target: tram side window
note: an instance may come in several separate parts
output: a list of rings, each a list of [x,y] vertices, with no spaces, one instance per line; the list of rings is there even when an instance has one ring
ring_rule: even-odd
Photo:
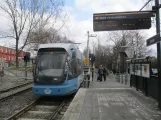
[[[81,63],[82,65],[81,60],[77,59],[77,71],[78,75],[81,74],[82,69],[81,71],[82,67]]]
[[[75,78],[76,77],[77,77],[82,73],[83,69],[84,62],[78,59],[72,59],[70,63],[69,64],[70,71],[69,74],[69,80],[71,80]]]
[[[70,69],[71,67],[71,73],[73,77],[73,78],[79,76],[82,70],[81,71],[82,67],[81,69],[82,64],[81,66],[81,61],[77,59],[72,59]]]
[[[81,72],[84,71],[84,61],[81,61]]]
[[[72,68],[73,70],[72,66],[72,62],[71,61],[68,63],[69,69],[69,79],[68,77],[69,80],[73,79]]]
[[[77,73],[77,63],[76,59],[72,59],[71,64],[71,70],[73,76],[74,74],[74,77]]]

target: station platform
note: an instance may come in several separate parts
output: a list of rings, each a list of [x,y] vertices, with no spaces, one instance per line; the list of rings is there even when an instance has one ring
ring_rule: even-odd
[[[130,88],[129,85],[124,85],[119,83],[115,81],[115,76],[107,76],[107,81],[103,82],[97,82],[96,79],[90,84],[90,88],[80,88],[66,112],[63,117],[62,120],[161,120],[161,112],[158,108],[157,103],[157,101],[149,97],[144,96],[144,94],[140,92],[135,90],[134,88]]]

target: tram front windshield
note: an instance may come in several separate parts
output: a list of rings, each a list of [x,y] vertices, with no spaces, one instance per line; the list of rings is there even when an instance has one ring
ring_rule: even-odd
[[[61,76],[63,73],[65,63],[66,55],[65,53],[55,52],[46,52],[44,53],[39,53],[38,57],[37,68],[37,72],[38,76],[53,76],[53,77],[57,76]]]

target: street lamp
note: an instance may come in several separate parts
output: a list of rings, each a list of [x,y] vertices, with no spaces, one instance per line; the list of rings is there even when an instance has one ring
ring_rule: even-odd
[[[87,53],[88,65],[89,67],[89,38],[92,37],[96,37],[98,35],[93,35],[91,34],[90,36],[89,31],[87,31],[87,36],[88,34],[87,41]]]
[[[88,80],[89,80],[90,76],[90,72],[89,61],[89,38],[92,37],[96,37],[98,35],[93,35],[91,34],[90,36],[89,31],[87,31],[87,36],[88,34],[87,39],[87,56],[88,64],[87,62],[88,67],[87,70],[88,68],[87,76]],[[86,87],[88,87],[89,81],[87,81],[86,82]]]

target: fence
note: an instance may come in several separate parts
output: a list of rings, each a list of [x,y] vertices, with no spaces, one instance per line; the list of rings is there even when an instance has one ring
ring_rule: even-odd
[[[8,68],[9,69],[4,69],[3,73],[4,71],[4,76],[1,77],[5,79],[10,79],[15,80],[13,79],[17,80],[20,79],[33,80],[33,70],[31,68],[25,69],[16,69],[16,70]]]
[[[156,76],[152,76],[149,78],[140,77],[140,76],[131,75],[130,81],[130,85],[132,88],[132,86],[136,88],[137,92],[139,90],[143,92],[146,96],[150,96],[157,100],[158,100],[158,77]]]
[[[117,72],[116,77],[116,81],[126,85],[130,83],[130,75],[128,73],[118,74]]]
[[[132,75],[124,73],[125,74],[116,74],[116,81],[122,84],[129,85],[131,87],[135,87],[138,92],[139,90],[143,92],[146,96],[150,96],[157,100],[158,100],[158,77],[153,75],[149,78],[139,77],[141,76]]]

